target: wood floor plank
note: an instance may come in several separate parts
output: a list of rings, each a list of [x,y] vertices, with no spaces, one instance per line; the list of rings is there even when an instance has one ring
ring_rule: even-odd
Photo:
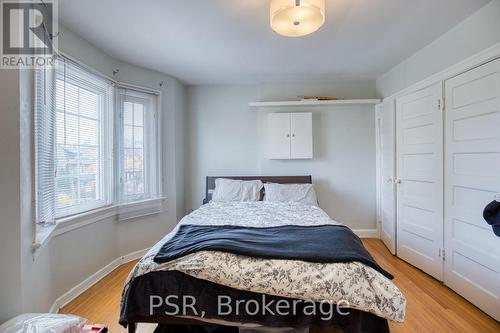
[[[395,276],[394,282],[407,298],[407,317],[404,323],[390,323],[391,333],[438,332],[471,333],[500,333],[500,323],[490,317],[440,282],[396,257],[392,256],[380,240],[374,239],[364,239],[364,244],[380,265]],[[120,299],[124,282],[136,262],[132,262],[121,266],[115,270],[62,309],[60,313],[72,313],[88,319],[90,323],[99,323],[106,324],[112,333],[127,332],[118,323]],[[137,333],[149,333],[153,332],[155,325],[141,324],[138,328]],[[322,330],[321,333],[333,333]]]

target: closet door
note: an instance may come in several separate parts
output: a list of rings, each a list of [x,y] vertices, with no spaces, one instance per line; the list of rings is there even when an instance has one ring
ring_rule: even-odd
[[[397,253],[399,257],[424,271],[439,280],[443,280],[443,260],[441,255],[443,247],[443,133],[442,102],[442,84],[437,84],[428,88],[407,95],[397,100],[397,175]]]
[[[380,235],[382,240],[392,254],[396,253],[396,214],[395,179],[395,116],[394,99],[377,105],[378,117],[378,139],[379,145],[378,149],[379,181],[379,207]]]
[[[482,216],[483,208],[494,199],[496,194],[500,192],[500,60],[496,60],[451,79],[445,82],[446,111],[445,115],[446,121],[445,218],[445,240],[446,250],[445,273],[445,283],[477,306],[500,321],[500,238],[496,237]]]
[[[290,134],[290,113],[268,113],[268,158],[273,159],[290,159],[291,155],[290,154],[291,145]]]

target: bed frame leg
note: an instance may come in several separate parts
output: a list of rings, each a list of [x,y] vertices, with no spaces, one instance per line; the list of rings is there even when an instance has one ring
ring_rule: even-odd
[[[128,328],[128,333],[134,333],[136,332],[136,328],[137,324],[135,323],[129,323]]]

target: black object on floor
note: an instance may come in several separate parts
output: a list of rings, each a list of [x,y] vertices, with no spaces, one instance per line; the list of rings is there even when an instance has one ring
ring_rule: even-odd
[[[483,214],[484,219],[491,225],[496,236],[500,237],[500,202],[496,201],[493,201],[485,207]]]
[[[163,325],[159,324],[153,333],[238,333],[239,329],[236,327],[214,326],[205,326],[183,325]]]

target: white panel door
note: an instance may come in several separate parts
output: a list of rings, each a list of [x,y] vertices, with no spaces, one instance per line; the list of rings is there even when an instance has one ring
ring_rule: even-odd
[[[290,113],[268,113],[268,159],[290,159],[291,140],[290,125]]]
[[[313,156],[312,127],[312,113],[291,113],[291,132],[291,159],[311,159]]]
[[[397,99],[396,119],[397,137],[397,255],[406,261],[419,268],[439,280],[443,280],[443,260],[441,255],[443,247],[443,122],[442,111],[442,84],[438,84]]]
[[[396,253],[396,216],[395,175],[395,109],[394,100],[377,105],[378,113],[378,140],[379,144],[378,151],[379,179],[379,210],[380,232],[381,239],[393,255]]]
[[[446,110],[445,115],[446,125],[445,196],[445,240],[446,250],[445,273],[445,283],[450,287],[496,319],[500,321],[500,238],[496,237],[482,216],[483,209],[500,191],[500,59],[445,81]]]

